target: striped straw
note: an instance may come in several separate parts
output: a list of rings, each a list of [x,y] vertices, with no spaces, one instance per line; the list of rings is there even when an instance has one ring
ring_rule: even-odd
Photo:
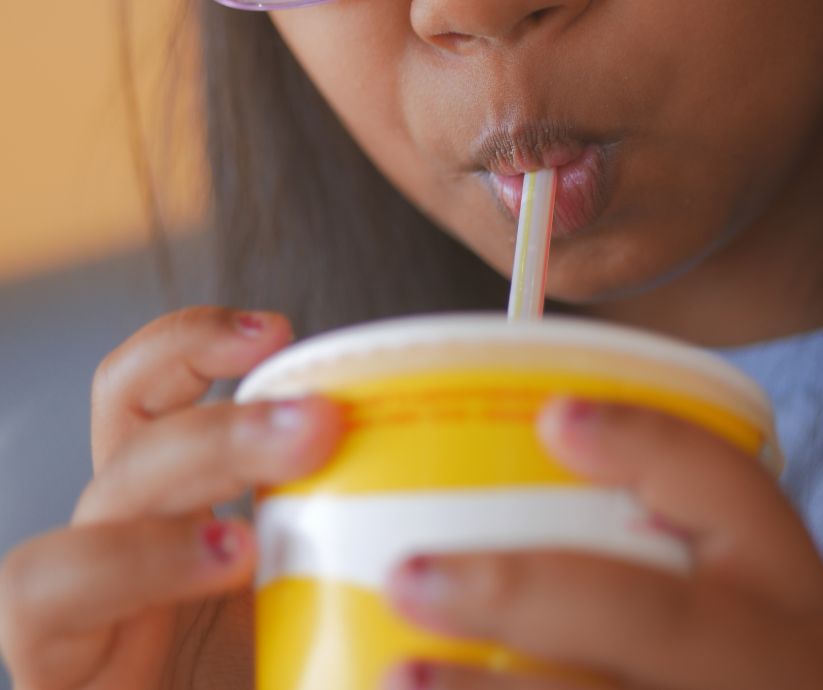
[[[553,223],[557,184],[556,170],[550,169],[525,174],[508,312],[509,321],[541,319],[543,313],[550,247]]]

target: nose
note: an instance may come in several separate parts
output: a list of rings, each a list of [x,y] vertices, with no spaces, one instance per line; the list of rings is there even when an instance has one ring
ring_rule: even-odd
[[[414,30],[425,42],[450,50],[455,50],[469,43],[482,41],[500,43],[515,40],[532,26],[553,20],[560,25],[568,25],[583,12],[592,0],[412,0],[411,11],[411,22]]]

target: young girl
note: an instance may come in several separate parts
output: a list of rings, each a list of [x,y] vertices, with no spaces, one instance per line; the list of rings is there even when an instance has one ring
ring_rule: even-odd
[[[823,236],[823,4],[815,0],[693,0],[679,3],[636,0],[277,0],[269,13],[244,13],[205,4],[201,7],[216,215],[230,299],[294,315],[300,334],[389,313],[503,306],[506,284],[438,230],[451,236],[505,277],[511,264],[516,210],[524,171],[559,166],[559,208],[548,295],[564,311],[657,330],[713,349],[741,364],[773,393],[788,464],[783,484],[799,515],[755,461],[706,433],[650,411],[567,400],[550,405],[537,421],[535,433],[571,467],[606,484],[623,486],[691,542],[695,570],[686,578],[599,557],[560,551],[419,558],[399,568],[385,595],[416,624],[498,641],[532,655],[588,666],[615,678],[616,687],[697,690],[808,690],[823,687],[823,569],[812,535],[823,545],[823,331]],[[26,543],[7,557],[0,576],[0,646],[19,690],[251,688],[250,580],[255,555],[248,525],[211,518],[210,507],[258,484],[287,481],[316,469],[341,438],[341,415],[331,402],[316,398],[277,405],[196,404],[215,379],[239,377],[290,341],[289,324],[273,312],[199,308],[167,316],[142,330],[102,362],[93,387],[93,450],[96,476],[79,501],[70,526]],[[385,680],[392,689],[555,688],[554,684],[409,660]]]

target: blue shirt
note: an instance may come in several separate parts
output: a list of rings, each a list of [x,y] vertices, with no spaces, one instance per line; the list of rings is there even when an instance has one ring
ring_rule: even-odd
[[[770,397],[775,410],[778,436],[787,462],[781,481],[783,488],[800,513],[816,542],[819,551],[823,555],[823,330],[783,339],[739,348],[715,351],[721,356],[745,372],[762,386]]]

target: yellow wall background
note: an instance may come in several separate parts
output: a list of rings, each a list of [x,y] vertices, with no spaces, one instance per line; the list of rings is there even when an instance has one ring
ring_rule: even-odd
[[[43,2],[1,0],[0,11],[0,281],[14,279],[140,245],[148,240],[148,217],[131,155],[128,121],[119,60],[118,2],[128,2],[137,88],[155,181],[161,192],[164,215],[172,228],[191,228],[201,215],[203,180],[190,68],[178,76],[177,127],[167,132],[169,114],[164,104],[168,93],[169,38],[183,0],[91,0]]]

